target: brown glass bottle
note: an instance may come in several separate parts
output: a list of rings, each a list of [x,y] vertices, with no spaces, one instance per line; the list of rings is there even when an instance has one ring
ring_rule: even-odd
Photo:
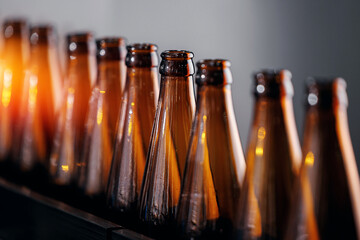
[[[195,117],[192,128],[189,148],[185,168],[177,216],[178,237],[182,239],[229,239],[236,220],[235,215],[245,171],[245,163],[235,118],[232,101],[231,90],[232,76],[230,70],[230,62],[225,60],[204,60],[197,63],[196,82],[198,86],[197,93],[197,101]]]
[[[159,99],[148,152],[140,198],[140,219],[148,234],[155,237],[168,237],[172,230],[179,198],[181,181],[186,159],[187,150],[190,138],[190,133],[192,121],[195,110],[194,82],[193,77],[194,72],[193,53],[186,51],[169,50],[161,54],[162,60],[160,66],[161,82]]]
[[[90,98],[88,114],[85,127],[86,129],[81,161],[78,168],[79,172],[77,175],[78,179],[77,184],[84,194],[94,200],[99,201],[105,204],[105,192],[108,180],[111,163],[113,146],[115,141],[116,129],[116,123],[119,116],[123,91],[124,90],[126,69],[125,62],[125,38],[105,38],[97,41],[97,51],[98,73],[97,82],[93,90]]]
[[[249,140],[246,158],[247,168],[239,210],[238,214],[237,239],[284,239],[285,227],[290,207],[292,188],[300,167],[301,159],[301,150],[296,129],[292,105],[293,89],[291,81],[291,73],[285,69],[280,71],[264,71],[255,75],[255,85],[254,89],[255,101],[255,105],[253,121],[250,131]]]
[[[137,207],[145,165],[146,155],[148,151],[149,144],[152,126],[154,120],[158,95],[158,84],[157,69],[158,63],[157,46],[152,44],[134,44],[127,47],[127,53],[125,62],[127,67],[126,82],[122,107],[118,123],[118,127],[111,168],[108,187],[107,199],[108,205],[117,215],[118,220],[124,220],[122,224],[129,225],[137,221]]]
[[[54,182],[59,185],[71,185],[75,179],[76,167],[80,166],[80,156],[85,134],[85,124],[91,92],[96,80],[96,48],[92,33],[79,33],[67,35],[68,57],[67,70],[65,82],[66,86],[64,96],[64,100],[61,107],[56,128],[56,135],[54,139],[50,162],[50,171]]]
[[[27,172],[34,170],[38,170],[46,175],[48,168],[48,162],[50,155],[51,147],[54,135],[55,120],[55,116],[60,106],[62,83],[62,75],[58,55],[56,37],[54,28],[48,24],[43,26],[35,26],[31,28],[30,41],[31,48],[29,65],[28,65],[24,82],[23,100],[22,98],[20,121],[24,124],[18,128],[16,135],[20,136],[20,147],[15,159],[22,171]],[[39,173],[34,174],[39,176]]]
[[[29,38],[28,27],[26,21],[21,19],[7,19],[2,26],[2,36],[4,43],[2,54],[3,66],[0,75],[0,95],[1,99],[0,112],[0,161],[9,157],[13,147],[17,145],[17,150],[20,143],[18,138],[14,135],[17,127],[22,124],[19,119],[20,106],[23,90],[23,85],[25,69],[29,56]]]
[[[347,117],[347,111],[348,101],[346,91],[346,83],[342,78],[329,79],[313,78],[308,81],[307,92],[306,113],[303,146],[303,161],[299,181],[296,186],[291,214],[289,221],[287,239],[360,239],[360,182],[350,136]]]

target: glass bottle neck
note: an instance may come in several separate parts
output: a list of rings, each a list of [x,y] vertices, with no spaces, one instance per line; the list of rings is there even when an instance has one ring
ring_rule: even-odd
[[[302,156],[301,149],[296,126],[295,122],[293,106],[292,99],[289,95],[283,95],[278,98],[268,97],[264,96],[255,98],[255,105],[254,116],[252,124],[251,132],[251,136],[257,139],[259,138],[260,128],[268,135],[273,137],[280,134],[278,131],[285,131],[285,135],[282,135],[287,138],[286,142],[288,143],[288,146],[283,146],[289,148],[290,159],[292,159],[292,169],[295,174],[298,174],[300,169]],[[251,143],[255,139],[250,139],[249,143]]]
[[[107,85],[112,84],[109,82],[118,81],[121,85],[121,89],[123,89],[124,88],[122,79],[124,79],[126,74],[125,67],[125,61],[123,60],[105,60],[103,61],[99,61],[98,64],[98,75],[96,85],[102,90],[106,91]]]
[[[75,54],[77,55],[73,55],[69,56],[67,77],[70,85],[73,85],[78,83],[75,81],[89,81],[92,86],[95,84],[96,80],[96,75],[97,71],[96,64],[96,59],[95,55],[87,54]]]
[[[197,96],[198,96],[197,103],[197,111],[201,112],[206,115],[211,114],[212,111],[222,111],[226,113],[234,113],[231,92],[231,85],[198,85]]]

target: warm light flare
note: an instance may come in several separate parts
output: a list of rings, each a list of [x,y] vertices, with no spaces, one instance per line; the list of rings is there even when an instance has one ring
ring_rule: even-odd
[[[265,128],[264,127],[260,127],[258,130],[258,139],[263,140],[265,138],[266,132]]]
[[[103,118],[103,109],[100,107],[99,106],[97,113],[97,123],[99,126],[102,122]]]
[[[4,107],[8,107],[9,104],[11,99],[11,95],[12,81],[12,72],[10,69],[6,69],[4,72],[3,83],[3,87],[1,100]]]
[[[263,156],[263,147],[261,146],[257,146],[255,150],[255,152],[256,156]]]
[[[67,165],[61,165],[61,167],[62,171],[67,172],[69,171],[69,166]]]
[[[36,76],[32,75],[31,77],[30,75],[30,80],[29,97],[29,108],[31,112],[33,112],[35,108],[36,104],[37,95],[38,89],[37,90],[38,78]]]
[[[305,158],[305,164],[308,166],[313,166],[314,162],[314,155],[311,151],[309,152],[308,152]]]

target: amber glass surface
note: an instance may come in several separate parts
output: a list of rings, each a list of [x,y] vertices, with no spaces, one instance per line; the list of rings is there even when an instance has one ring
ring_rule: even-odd
[[[197,91],[197,101],[195,117],[192,128],[189,148],[185,168],[177,216],[177,237],[183,239],[229,239],[235,223],[235,215],[245,171],[245,163],[237,127],[233,108],[230,84],[232,83],[232,79],[229,62],[224,60],[204,60],[197,63],[198,70],[196,75]]]
[[[63,101],[56,126],[56,134],[54,139],[50,162],[50,171],[54,182],[59,185],[70,185],[75,179],[76,167],[79,167],[81,162],[80,157],[81,151],[85,137],[85,124],[91,92],[96,80],[96,56],[95,43],[91,33],[80,33],[78,34],[71,34],[67,36],[68,56],[67,69]]]
[[[300,167],[301,161],[301,150],[296,129],[292,105],[293,89],[291,81],[291,73],[285,69],[280,71],[267,71],[261,72],[255,75],[255,104],[254,115],[249,137],[248,147],[246,157],[247,168],[239,210],[238,214],[237,239],[283,239],[290,206],[292,188]]]
[[[48,167],[48,162],[50,154],[52,142],[54,136],[55,116],[60,104],[62,84],[62,77],[56,43],[56,36],[52,26],[36,26],[31,28],[30,42],[31,46],[30,59],[25,76],[21,108],[20,121],[24,124],[18,126],[16,135],[20,137],[20,144],[19,149],[16,153],[15,159],[23,171],[30,171],[37,165],[41,166],[45,172]]]
[[[347,117],[347,104],[346,84],[344,80],[340,78],[334,79],[313,79],[308,81],[305,126],[303,144],[303,160],[299,180],[296,186],[291,214],[289,221],[287,239],[360,239],[360,187],[359,178],[349,132]]]
[[[195,109],[194,83],[193,76],[194,72],[193,57],[193,53],[186,51],[169,50],[161,54],[162,60],[160,66],[161,82],[159,99],[148,152],[140,199],[140,220],[146,227],[148,234],[159,237],[165,235],[171,231],[171,225],[175,219],[176,209],[180,194],[181,177],[183,173],[190,136],[191,125]]]
[[[78,168],[79,172],[78,187],[82,190],[84,194],[92,198],[105,198],[105,192],[108,180],[111,163],[113,146],[115,141],[116,129],[116,123],[119,116],[120,108],[125,82],[126,67],[125,64],[125,39],[121,38],[106,38],[97,41],[97,50],[98,72],[97,82],[92,92],[89,104],[89,110],[86,122],[85,139],[81,156],[81,161]]]
[[[156,45],[150,44],[134,44],[127,47],[126,65],[127,67],[126,81],[123,100],[119,120],[109,180],[107,198],[108,205],[117,213],[117,220],[124,220],[125,225],[137,220],[137,207],[145,165],[149,144],[152,126],[154,120],[158,95],[158,83],[157,70],[158,62],[157,49]]]
[[[29,56],[28,26],[25,20],[17,19],[8,19],[3,23],[1,32],[3,41],[2,60],[2,66],[0,70],[0,97],[1,101],[0,108],[0,161],[10,156],[10,153],[13,146],[19,146],[19,140],[14,137],[16,127],[23,124],[19,120],[20,105],[23,89],[23,85],[25,69]]]

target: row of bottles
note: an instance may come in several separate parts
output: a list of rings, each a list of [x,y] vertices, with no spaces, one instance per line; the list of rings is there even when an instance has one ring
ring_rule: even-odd
[[[192,52],[181,50],[164,51],[159,62],[156,44],[132,44],[127,46],[124,38],[104,38],[95,42],[92,33],[75,33],[67,36],[67,72],[61,74],[54,29],[48,25],[32,27],[28,38],[26,23],[20,19],[3,23],[4,49],[0,58],[0,159],[17,169],[30,181],[38,179],[37,184],[50,178],[52,186],[61,186],[64,193],[73,198],[83,196],[95,205],[107,205],[115,220],[156,238],[203,239],[360,239],[360,183],[348,128],[346,83],[342,78],[308,80],[304,139],[301,150],[294,119],[292,99],[294,92],[289,71],[263,71],[255,74],[254,91],[255,101],[253,121],[250,130],[248,145],[244,156],[235,118],[231,90],[232,78],[229,60],[200,60],[195,71]],[[71,196],[71,189],[75,189],[79,195]],[[160,87],[158,79],[158,65],[160,76]],[[195,99],[194,81],[197,85]]]

